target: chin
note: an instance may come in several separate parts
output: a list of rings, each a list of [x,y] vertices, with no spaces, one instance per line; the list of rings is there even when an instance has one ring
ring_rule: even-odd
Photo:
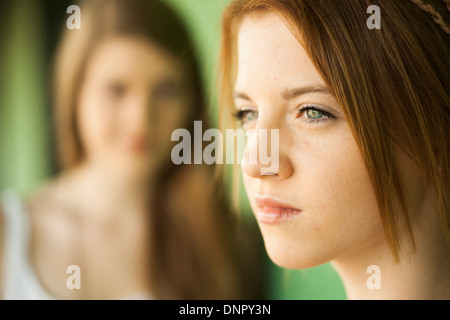
[[[324,248],[321,249],[320,246],[302,245],[297,243],[293,243],[288,241],[269,239],[264,238],[265,247],[268,255],[272,262],[283,268],[290,269],[305,269],[315,267],[331,261],[334,258],[333,254]]]

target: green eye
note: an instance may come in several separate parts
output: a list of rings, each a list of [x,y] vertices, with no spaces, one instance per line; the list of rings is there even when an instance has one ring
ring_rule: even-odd
[[[251,121],[257,119],[257,113],[253,111],[247,111],[244,116],[244,120],[247,121]]]
[[[239,110],[235,115],[236,118],[244,124],[252,121],[257,119],[258,117],[258,112],[251,110]]]
[[[314,109],[309,109],[306,111],[306,115],[309,119],[318,120],[316,119],[321,119],[324,115],[324,113],[318,110]]]
[[[324,110],[323,111],[321,107],[314,105],[303,105],[305,106],[300,106],[298,110],[298,116],[309,124],[317,124],[331,120],[335,119],[337,118],[330,113]]]

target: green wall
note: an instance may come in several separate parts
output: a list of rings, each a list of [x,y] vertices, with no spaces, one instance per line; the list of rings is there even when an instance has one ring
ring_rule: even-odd
[[[51,122],[47,105],[46,86],[43,82],[47,74],[44,65],[44,51],[43,44],[47,34],[42,27],[42,17],[38,1],[32,0],[11,1],[10,14],[5,15],[7,20],[1,22],[6,26],[0,39],[4,42],[0,48],[0,156],[0,188],[4,189],[9,187],[18,190],[25,196],[30,194],[51,172],[51,163],[49,135]],[[330,264],[306,270],[285,270],[274,265],[265,254],[263,267],[267,276],[267,288],[266,297],[272,299],[345,299],[345,293],[341,281]],[[166,0],[180,13],[187,23],[201,59],[206,86],[213,97],[214,81],[214,71],[219,41],[220,14],[230,0]],[[215,103],[210,104],[215,108]]]
[[[3,25],[1,38],[4,42],[1,47],[0,60],[1,79],[0,98],[0,185],[1,189],[12,188],[25,195],[38,185],[48,174],[49,168],[48,117],[45,110],[46,86],[43,82],[44,76],[44,62],[42,42],[43,38],[41,15],[39,9],[39,2],[32,0],[13,1],[8,8],[10,12],[4,15]]]

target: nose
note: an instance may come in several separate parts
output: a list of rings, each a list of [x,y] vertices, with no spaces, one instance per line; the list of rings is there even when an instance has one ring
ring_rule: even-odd
[[[127,114],[129,121],[128,121],[130,129],[134,131],[146,131],[151,122],[154,117],[151,113],[152,109],[150,105],[151,103],[147,97],[143,95],[135,95],[132,100],[129,101],[129,106],[127,109]]]
[[[265,178],[280,179],[287,179],[293,174],[293,166],[288,152],[279,141],[283,141],[281,134],[282,130],[269,125],[259,125],[248,134],[244,158],[241,164],[243,172],[251,177],[263,179]]]

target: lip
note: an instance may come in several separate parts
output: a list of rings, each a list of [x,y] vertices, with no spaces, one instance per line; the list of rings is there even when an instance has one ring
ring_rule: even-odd
[[[151,143],[150,143],[149,139],[148,139],[144,137],[135,137],[126,141],[126,148],[132,153],[139,154],[143,154],[149,151],[151,147]]]
[[[258,222],[266,224],[274,225],[293,220],[303,211],[292,206],[286,202],[278,198],[272,196],[266,195],[255,195],[254,199],[257,207],[256,216]]]

